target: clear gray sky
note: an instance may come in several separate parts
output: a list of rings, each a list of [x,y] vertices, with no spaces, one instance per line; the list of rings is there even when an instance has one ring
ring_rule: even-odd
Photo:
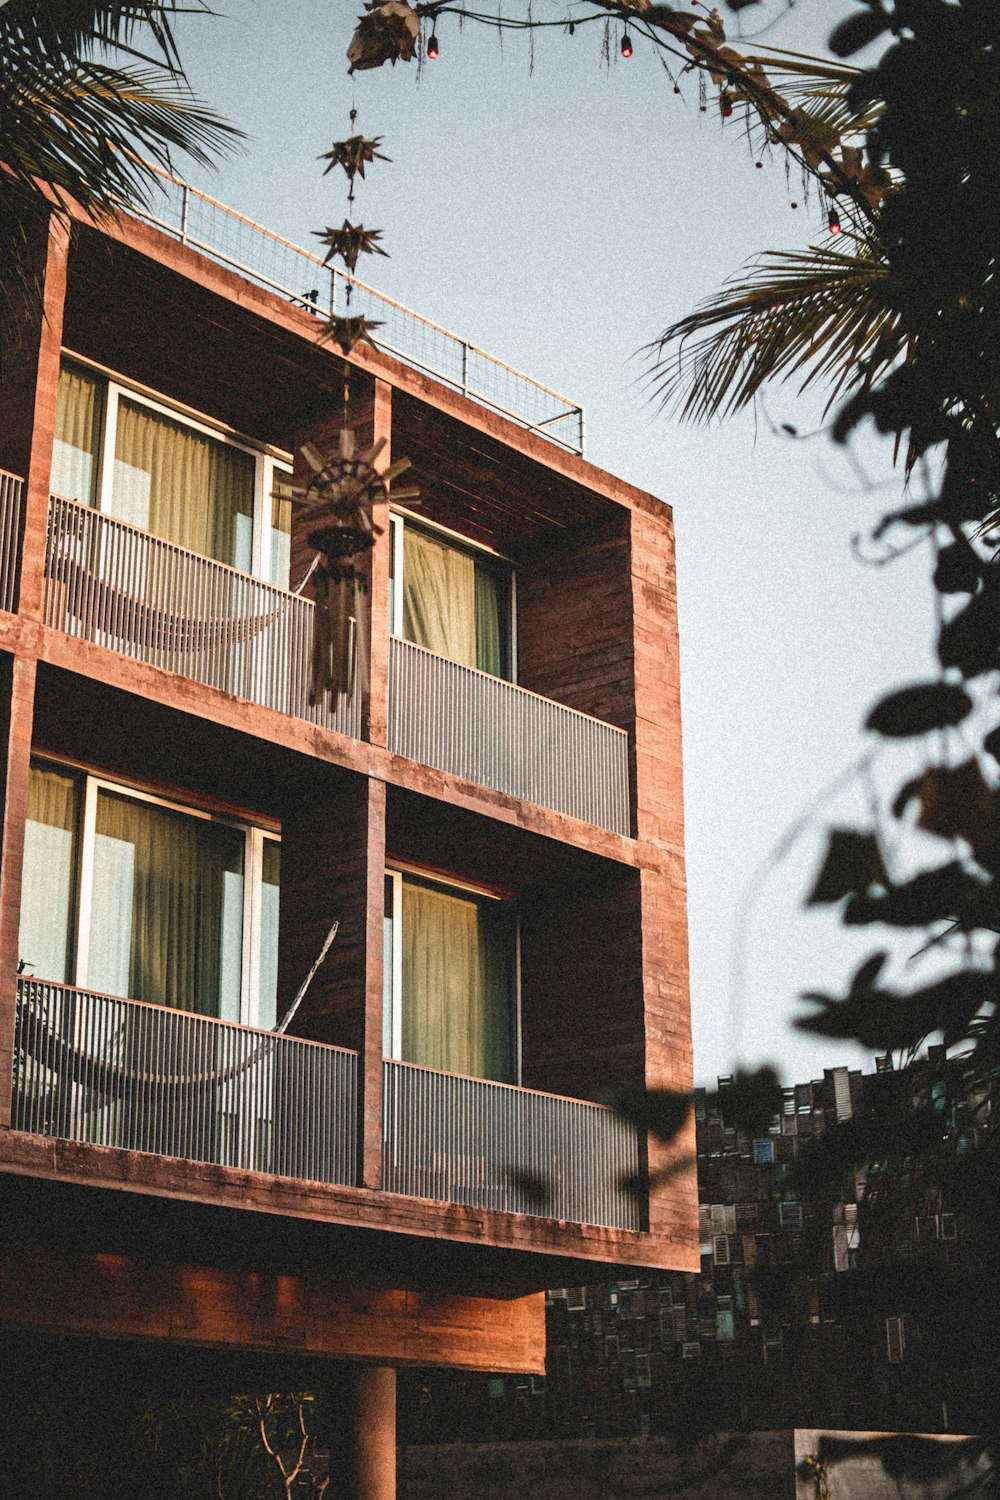
[[[600,25],[540,34],[530,43],[443,18],[439,60],[347,76],[345,52],[360,5],[349,0],[217,0],[226,16],[184,23],[181,46],[195,90],[251,134],[245,151],[215,174],[192,174],[195,184],[299,244],[346,215],[344,175],[323,177],[319,154],[348,133],[352,99],[364,134],[382,137],[392,165],[377,163],[359,189],[353,219],[382,230],[391,259],[368,258],[358,273],[373,285],[586,406],[590,459],[672,504],[677,532],[683,694],[689,907],[696,1075],[706,1083],[740,1063],[774,1060],[790,1083],[842,1062],[871,1067],[871,1057],[793,1031],[800,990],[840,988],[851,970],[884,936],[841,932],[832,916],[803,912],[802,899],[822,850],[823,818],[813,818],[786,856],[774,865],[775,847],[821,793],[864,753],[860,719],[881,692],[925,671],[934,632],[922,552],[886,568],[865,567],[852,555],[851,535],[868,529],[899,485],[873,443],[858,452],[870,484],[822,437],[794,444],[771,429],[784,420],[808,429],[820,410],[779,389],[757,414],[706,430],[682,425],[651,407],[637,350],[759,251],[816,242],[826,213],[776,157],[758,170],[739,131],[700,111],[694,82],[677,98],[659,62],[638,43],[632,60],[602,62]],[[816,52],[842,7],[803,0],[768,32],[766,44]],[[863,819],[868,791],[860,782],[825,807],[846,824]]]

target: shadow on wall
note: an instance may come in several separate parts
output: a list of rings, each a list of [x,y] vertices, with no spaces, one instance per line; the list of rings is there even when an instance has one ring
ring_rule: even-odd
[[[496,1444],[454,1444],[405,1448],[399,1452],[399,1500],[454,1500],[454,1495],[475,1495],[477,1500],[595,1500],[724,1500],[959,1500],[985,1500],[994,1494],[992,1462],[984,1441],[973,1438],[834,1432],[811,1429],[713,1435],[689,1445],[661,1437]]]

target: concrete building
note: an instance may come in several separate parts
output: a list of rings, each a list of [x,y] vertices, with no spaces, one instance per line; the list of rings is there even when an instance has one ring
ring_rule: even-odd
[[[24,307],[19,336],[4,353],[0,439],[0,701],[3,810],[0,880],[0,1323],[25,1359],[139,1359],[269,1388],[350,1375],[356,1433],[379,1436],[358,1458],[359,1494],[386,1496],[396,1367],[543,1372],[545,1287],[698,1266],[693,1171],[649,1196],[641,1183],[665,1155],[604,1106],[618,1086],[690,1086],[678,672],[672,525],[669,507],[585,462],[580,409],[401,308],[356,288],[353,309],[382,319],[385,348],[355,347],[346,366],[316,314],[345,286],[312,257],[169,178],[156,221],[30,225],[41,305]],[[360,451],[383,441],[380,465],[405,454],[421,503],[383,508],[365,582],[369,675],[335,703],[309,700],[313,620],[306,521],[281,482],[305,474],[304,443],[330,454],[346,421]],[[329,955],[295,1003],[335,923]]]

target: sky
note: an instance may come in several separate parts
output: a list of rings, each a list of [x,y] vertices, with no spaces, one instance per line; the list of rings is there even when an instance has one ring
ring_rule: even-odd
[[[787,1082],[803,1081],[839,1064],[872,1068],[871,1055],[794,1030],[801,991],[843,992],[850,973],[882,938],[841,931],[832,913],[802,908],[831,824],[864,826],[874,777],[888,787],[909,767],[900,754],[861,779],[846,775],[871,747],[859,729],[868,708],[889,688],[918,679],[929,666],[934,630],[926,557],[919,550],[885,568],[860,560],[852,538],[865,535],[901,490],[885,451],[866,438],[847,456],[821,433],[794,442],[778,430],[784,421],[810,432],[820,425],[823,404],[777,387],[754,412],[710,428],[684,425],[651,402],[643,347],[763,249],[797,248],[824,237],[825,209],[774,156],[758,168],[740,131],[698,108],[697,87],[686,80],[681,95],[637,36],[633,58],[602,60],[601,24],[507,38],[449,16],[437,22],[440,58],[348,76],[345,55],[361,0],[217,0],[217,17],[181,20],[181,50],[194,90],[249,134],[244,150],[213,173],[191,168],[189,181],[298,244],[316,247],[313,232],[346,217],[344,177],[323,176],[319,155],[349,133],[352,102],[360,132],[380,137],[391,164],[377,162],[359,188],[352,219],[381,230],[390,259],[371,257],[357,272],[372,285],[585,406],[589,459],[671,504],[677,539],[691,976],[696,1079],[709,1085],[735,1067],[773,1061]],[[771,27],[755,46],[819,52],[843,5],[767,0],[760,8]],[[533,0],[535,16],[569,14],[553,0]],[[737,19],[726,12],[727,28],[736,45]]]

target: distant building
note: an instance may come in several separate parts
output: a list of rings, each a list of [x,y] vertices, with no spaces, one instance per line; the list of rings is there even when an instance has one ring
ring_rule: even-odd
[[[552,1291],[547,1296],[548,1359],[545,1379],[449,1376],[447,1391],[435,1379],[409,1377],[403,1406],[405,1442],[445,1441],[450,1420],[465,1440],[607,1437],[783,1426],[966,1432],[984,1430],[994,1415],[990,1341],[982,1309],[992,1304],[993,1290],[970,1225],[943,1197],[925,1158],[886,1173],[852,1174],[827,1196],[803,1197],[789,1186],[789,1169],[804,1144],[831,1125],[869,1112],[878,1076],[835,1067],[820,1080],[786,1089],[783,1111],[764,1135],[753,1140],[727,1126],[719,1109],[696,1095],[701,1271],[630,1278]],[[960,1112],[944,1109],[940,1074],[944,1049],[932,1048],[919,1085],[942,1114],[942,1152],[963,1153],[984,1142],[990,1128],[990,1093],[966,1100]]]

